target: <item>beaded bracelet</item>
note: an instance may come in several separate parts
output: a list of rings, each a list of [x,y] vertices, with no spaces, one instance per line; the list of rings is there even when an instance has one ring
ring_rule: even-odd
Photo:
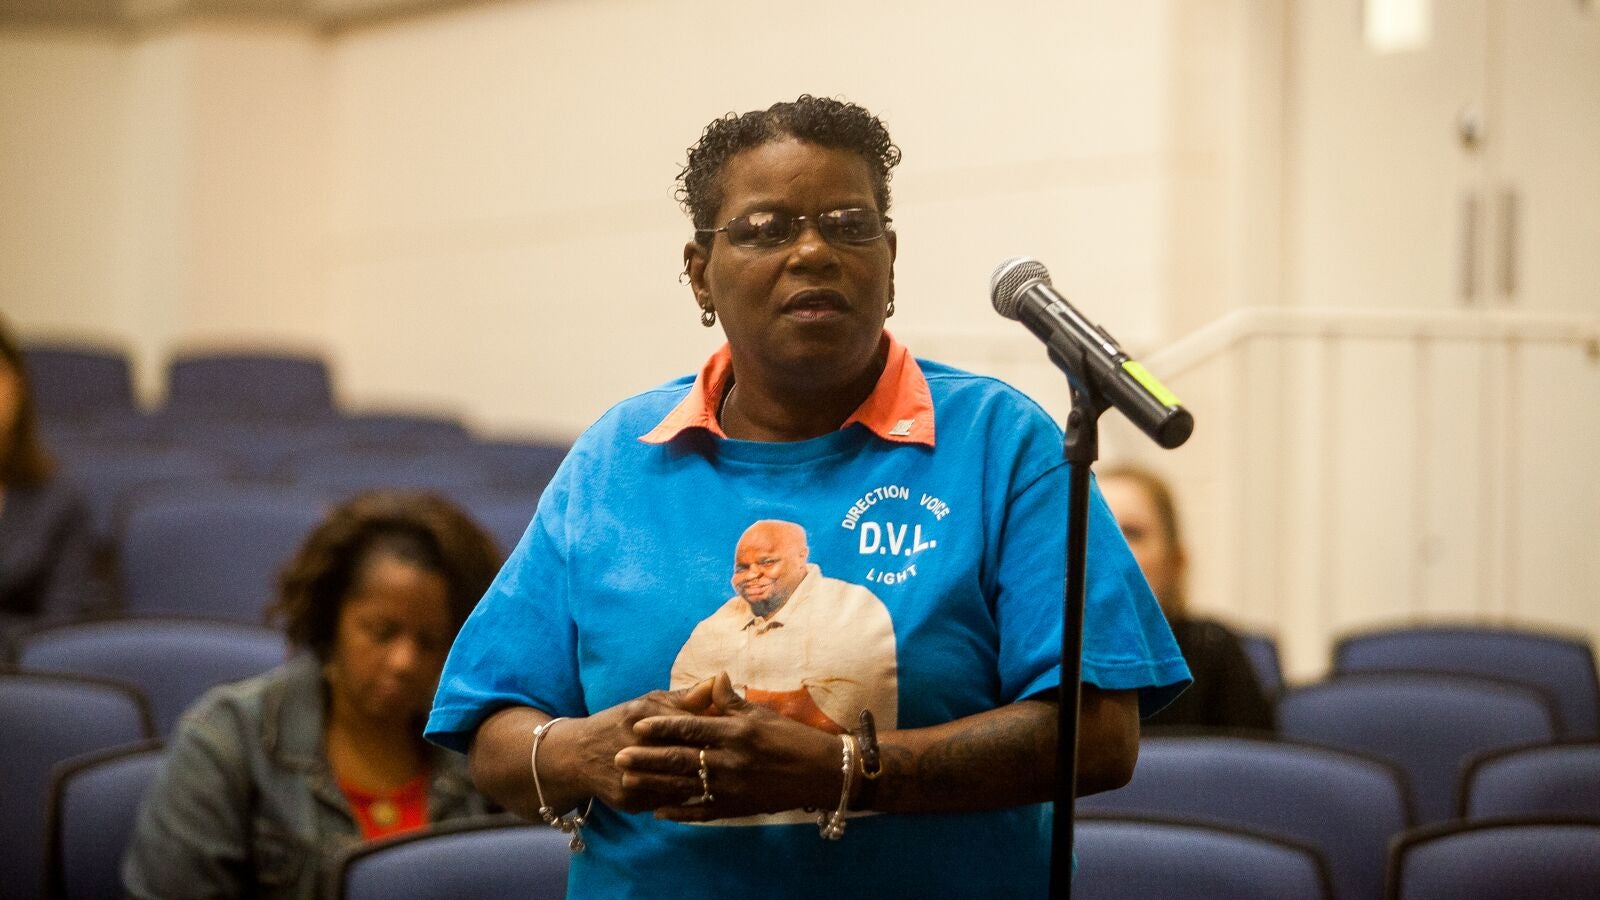
[[[842,838],[845,830],[845,819],[855,767],[856,743],[853,736],[846,734],[842,736],[842,764],[843,782],[840,801],[836,810],[831,813],[820,813],[818,819],[819,833],[822,838],[828,840],[838,840]]]
[[[539,747],[545,735],[556,722],[564,721],[568,717],[556,717],[537,727],[534,732],[530,763],[539,805],[539,813],[545,822],[563,833],[573,835],[568,848],[575,853],[583,852],[586,846],[581,833],[581,827],[586,824],[593,807],[594,797],[590,798],[587,806],[582,814],[575,814],[568,816],[557,816],[553,808],[546,803],[537,771],[537,756]]]

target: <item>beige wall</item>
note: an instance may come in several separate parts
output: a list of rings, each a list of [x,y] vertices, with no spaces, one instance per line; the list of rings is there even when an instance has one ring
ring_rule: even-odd
[[[73,329],[120,337],[131,327],[133,316],[117,302],[115,248],[123,238],[123,224],[117,217],[127,159],[120,129],[128,93],[128,54],[115,38],[90,33],[0,32],[0,209],[0,306],[11,320],[28,329]]]
[[[26,335],[95,339],[127,347],[135,355],[143,394],[152,401],[159,394],[161,369],[173,348],[220,342],[269,342],[330,349],[320,261],[327,228],[324,44],[301,29],[202,22],[148,34],[99,36],[79,31],[0,31],[0,194],[8,213],[0,221],[0,306]]]
[[[904,234],[898,331],[975,366],[1016,366],[1047,400],[1063,391],[1031,340],[989,310],[986,277],[1005,256],[1029,252],[1131,344],[1147,348],[1226,309],[1239,260],[1227,258],[1242,178],[1232,142],[1249,120],[1236,86],[1261,81],[1232,53],[1254,21],[1241,2],[1015,3],[980,11],[967,4],[827,4],[781,27],[746,4],[722,3],[690,18],[657,3],[616,1],[488,4],[319,38],[308,29],[203,21],[100,40],[65,31],[0,34],[14,77],[0,85],[18,134],[48,128],[57,136],[0,156],[0,176],[33,191],[0,246],[5,304],[26,332],[100,331],[127,338],[151,375],[173,346],[238,339],[308,342],[332,352],[345,398],[356,406],[418,401],[458,410],[483,429],[573,435],[619,396],[688,369],[713,343],[676,277],[686,224],[671,195],[682,152],[709,117],[805,92],[850,96],[884,115],[907,154],[895,180],[897,228]],[[27,224],[53,218],[70,239],[39,248]],[[862,41],[837,41],[838,18],[849,17]],[[83,112],[64,124],[52,118],[63,103]]]
[[[1193,178],[1195,152],[1174,142],[1176,21],[1167,3],[1010,4],[982,10],[967,4],[823,4],[777,25],[766,10],[722,3],[691,16],[655,3],[493,4],[452,17],[373,29],[340,40],[333,70],[335,204],[330,279],[348,383],[357,397],[393,393],[457,402],[485,426],[572,434],[619,397],[691,368],[717,339],[699,328],[689,293],[675,281],[687,224],[671,197],[677,165],[702,124],[717,115],[808,92],[850,96],[885,116],[907,156],[895,179],[895,219],[903,237],[896,328],[904,337],[983,334],[1012,353],[1042,356],[988,307],[987,275],[1001,259],[1025,251],[1048,261],[1070,289],[1097,298],[1111,326],[1148,343],[1160,335],[1175,262],[1168,237],[1179,180]],[[863,37],[848,43],[835,38],[842,17]]]
[[[1032,254],[1050,266],[1058,286],[1170,380],[1201,422],[1189,446],[1164,454],[1108,416],[1102,455],[1144,458],[1178,479],[1195,562],[1193,597],[1200,608],[1282,636],[1292,675],[1320,673],[1331,634],[1394,618],[1487,616],[1593,632],[1600,615],[1600,482],[1581,478],[1600,435],[1570,408],[1600,384],[1574,341],[1530,339],[1527,324],[1471,329],[1454,319],[1451,216],[1461,184],[1489,185],[1524,158],[1535,211],[1565,182],[1537,140],[1478,161],[1413,159],[1449,123],[1458,71],[1478,72],[1467,56],[1435,70],[1419,58],[1370,61],[1354,45],[1356,0],[1077,0],[1073,2],[812,4],[802,17],[729,1],[685,7],[637,0],[522,0],[483,4],[324,35],[310,28],[204,20],[115,36],[59,31],[0,32],[0,309],[27,334],[99,335],[131,347],[153,400],[165,356],[176,346],[234,341],[294,343],[329,353],[343,400],[353,407],[419,406],[457,412],[484,433],[572,436],[618,398],[693,368],[721,337],[702,329],[678,273],[686,223],[671,194],[682,152],[710,117],[806,92],[846,95],[882,114],[907,155],[894,180],[899,311],[891,326],[921,353],[1008,378],[1062,416],[1065,388],[1034,339],[989,309],[988,274],[1006,256]],[[1551,280],[1541,261],[1582,258],[1571,235],[1535,216],[1528,231],[1529,308],[1595,316],[1593,286]],[[1572,30],[1445,16],[1443,37],[1500,27],[1523,62],[1547,45],[1578,61],[1586,47]],[[1500,63],[1518,97],[1561,99],[1517,107],[1555,120],[1585,106],[1528,65]],[[1413,327],[1360,325],[1372,309],[1438,315]],[[1594,231],[1580,207],[1561,220]]]

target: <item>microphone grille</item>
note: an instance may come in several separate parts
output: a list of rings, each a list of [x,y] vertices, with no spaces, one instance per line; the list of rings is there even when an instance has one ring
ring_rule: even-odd
[[[1036,283],[1051,284],[1048,272],[1044,265],[1031,257],[1017,256],[1002,262],[995,270],[991,279],[991,294],[994,308],[1003,317],[1014,320],[1018,319],[1018,309],[1022,296],[1026,289]]]

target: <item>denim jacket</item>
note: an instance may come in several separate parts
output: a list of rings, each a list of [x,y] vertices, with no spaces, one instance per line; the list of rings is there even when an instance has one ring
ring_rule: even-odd
[[[312,898],[331,894],[332,864],[345,849],[362,841],[360,827],[334,778],[322,745],[326,700],[319,662],[307,653],[261,676],[213,689],[186,713],[169,747],[166,763],[145,797],[122,869],[125,888],[135,898]],[[429,822],[485,813],[485,801],[473,791],[461,756],[435,748],[428,802]]]

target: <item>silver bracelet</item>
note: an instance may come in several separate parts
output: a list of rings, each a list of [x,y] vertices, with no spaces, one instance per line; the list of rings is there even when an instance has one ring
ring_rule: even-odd
[[[846,734],[842,736],[842,764],[843,782],[840,800],[837,808],[831,813],[820,813],[818,819],[819,835],[825,840],[838,840],[842,838],[845,830],[845,820],[855,767],[856,743],[853,736]]]
[[[545,822],[563,833],[573,835],[568,848],[575,853],[582,852],[586,847],[580,828],[587,823],[589,815],[592,811],[594,800],[592,796],[583,813],[566,816],[558,816],[545,800],[537,771],[537,756],[540,744],[548,731],[558,722],[565,721],[567,717],[556,717],[537,727],[534,732],[530,763],[539,806],[538,812]]]

